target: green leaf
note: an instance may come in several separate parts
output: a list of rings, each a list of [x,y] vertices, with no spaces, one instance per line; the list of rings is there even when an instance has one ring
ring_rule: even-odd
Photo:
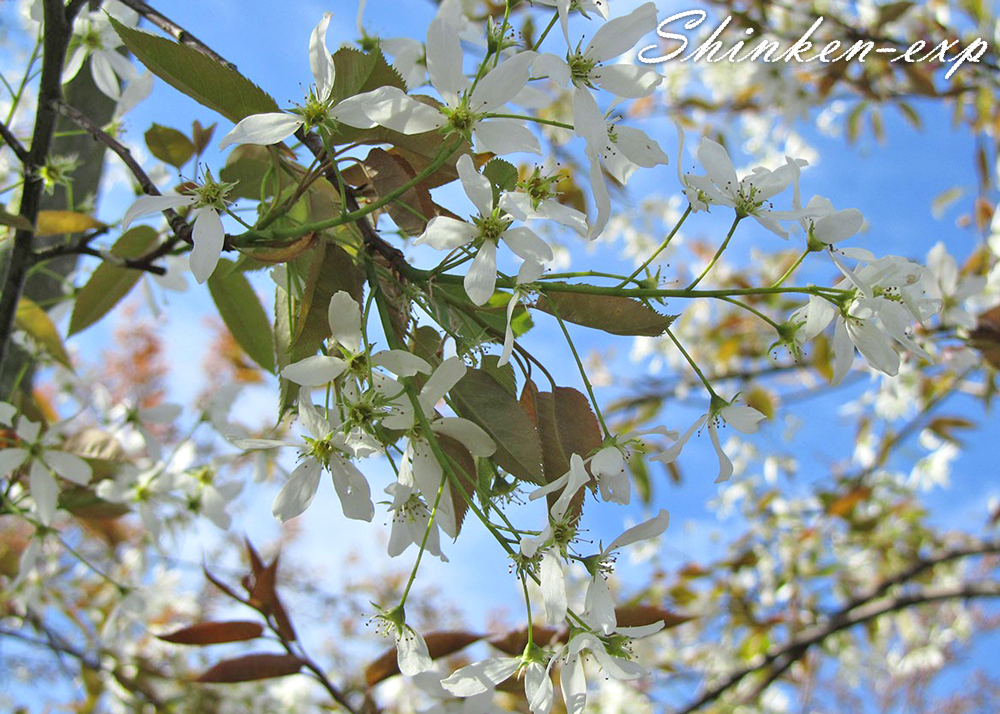
[[[57,361],[71,371],[73,368],[58,331],[46,312],[34,302],[25,297],[21,297],[16,309],[15,322],[16,326],[47,352]]]
[[[502,159],[496,158],[489,161],[483,168],[482,173],[489,181],[493,190],[494,202],[498,201],[501,193],[505,191],[513,191],[517,182],[518,176],[518,169],[510,163]]]
[[[498,366],[499,359],[499,355],[487,355],[483,357],[480,367],[483,371],[487,372],[509,392],[512,396],[516,396],[516,377],[513,367],[509,362],[503,366]]]
[[[148,148],[153,156],[170,165],[179,168],[188,162],[196,151],[195,145],[188,137],[178,130],[154,123],[146,132],[144,136]]]
[[[672,323],[677,316],[662,315],[644,303],[624,297],[605,295],[589,295],[581,293],[554,292],[548,295],[540,297],[534,307],[554,315],[558,314],[563,320],[617,335],[636,336],[660,336]]]
[[[331,335],[329,324],[328,313],[330,300],[334,294],[342,290],[346,291],[355,298],[361,308],[363,277],[348,254],[337,245],[321,243],[311,262],[295,328],[293,333],[291,363],[316,354],[324,340]]]
[[[357,94],[375,90],[383,86],[393,86],[406,92],[406,85],[396,69],[389,65],[381,51],[377,49],[370,53],[366,53],[352,47],[343,47],[333,54],[333,60],[336,70],[336,75],[331,97],[338,101]]]
[[[899,19],[913,7],[915,3],[907,1],[893,2],[879,7],[877,19],[875,25],[876,31],[884,25],[895,21]]]
[[[542,453],[538,430],[527,413],[503,385],[486,372],[471,368],[451,391],[458,415],[474,422],[490,434],[497,446],[495,461],[502,468],[517,478],[541,485],[545,483],[542,467]]]
[[[70,322],[68,335],[76,334],[99,320],[127,295],[141,276],[141,271],[125,268],[106,262],[98,267],[77,294]],[[156,230],[149,226],[138,226],[122,234],[111,249],[111,253],[122,258],[137,258],[145,254],[155,245],[158,235]]]
[[[213,299],[225,324],[236,341],[248,356],[264,369],[273,373],[275,369],[275,357],[271,325],[255,292],[244,274],[233,269],[232,261],[221,259],[219,267],[208,280],[208,286]]]
[[[128,49],[155,75],[201,104],[215,111],[235,123],[249,115],[280,111],[277,103],[268,94],[237,72],[189,46],[127,27],[113,18],[108,19]]]

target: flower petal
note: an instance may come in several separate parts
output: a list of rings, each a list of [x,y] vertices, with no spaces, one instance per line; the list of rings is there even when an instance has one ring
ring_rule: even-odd
[[[455,417],[445,417],[434,421],[431,426],[434,432],[448,436],[462,443],[474,457],[490,457],[496,450],[496,445],[492,438],[478,425],[466,419]]]
[[[370,522],[374,514],[374,506],[371,500],[370,486],[364,476],[350,461],[337,453],[330,456],[330,468],[335,488],[341,502],[343,513],[348,518]]]
[[[192,204],[197,199],[193,196],[165,195],[159,196],[146,196],[138,198],[129,208],[124,215],[122,223],[122,229],[127,230],[133,221],[140,217],[157,213],[164,210]]]
[[[496,111],[515,97],[528,82],[529,70],[537,54],[531,51],[523,51],[505,60],[492,70],[482,77],[471,94],[469,104],[470,110],[476,113]]]
[[[343,360],[336,357],[321,355],[315,355],[286,366],[281,373],[284,378],[302,386],[313,387],[327,384],[335,379],[347,369],[347,363]]]
[[[357,354],[361,351],[362,339],[360,310],[358,304],[350,294],[342,290],[334,294],[331,298],[328,309],[328,321],[333,339],[346,348],[353,354]]]
[[[453,25],[441,18],[436,18],[428,27],[426,49],[426,64],[431,83],[448,105],[453,106],[457,103],[458,95],[469,86],[469,81],[463,72],[463,57],[458,33]]]
[[[44,461],[58,475],[79,485],[85,485],[90,482],[92,475],[91,467],[84,460],[77,456],[69,453],[57,451],[44,451]]]
[[[542,558],[539,575],[541,591],[546,615],[546,622],[551,625],[559,624],[565,619],[567,612],[566,582],[561,559],[550,549]]]
[[[500,237],[514,253],[525,260],[529,260],[535,263],[545,263],[553,260],[553,254],[550,246],[529,228],[521,226],[507,229]]]
[[[483,152],[490,152],[500,155],[521,152],[540,154],[541,150],[537,138],[524,124],[516,120],[501,118],[491,118],[485,121],[477,122],[472,129],[473,138],[478,151]]]
[[[654,538],[662,534],[669,525],[669,513],[662,508],[655,517],[626,530],[604,549],[603,553],[608,553],[639,541]]]
[[[490,240],[486,240],[480,248],[469,270],[464,279],[464,287],[471,302],[478,306],[485,304],[494,293],[497,275],[496,270],[496,244]]]
[[[321,466],[315,458],[306,458],[292,473],[275,500],[272,511],[276,519],[282,523],[303,513],[310,505],[317,491],[321,474]]]
[[[243,119],[220,141],[219,148],[221,150],[233,144],[269,145],[278,143],[286,139],[293,134],[304,122],[303,118],[297,115],[282,113],[264,113],[247,116]]]
[[[603,89],[618,97],[627,98],[642,98],[650,96],[661,82],[663,77],[655,71],[645,67],[619,64],[596,67],[590,74],[591,80]]]
[[[196,280],[200,284],[204,284],[214,271],[219,261],[225,238],[223,225],[219,214],[215,208],[208,206],[201,209],[194,223],[192,238],[194,246],[189,256],[190,267]]]
[[[405,676],[414,676],[433,668],[433,662],[431,658],[424,638],[412,628],[404,625],[401,631],[397,632],[396,644],[397,648],[397,662],[401,673]]]
[[[482,217],[490,216],[493,210],[493,193],[489,180],[475,169],[471,156],[464,153],[458,160],[456,164],[457,171],[465,192],[476,207]]]
[[[326,44],[326,37],[329,24],[333,13],[326,12],[311,34],[309,45],[309,58],[310,66],[316,85],[320,101],[326,100],[333,86],[335,75],[335,67]]]
[[[57,509],[59,489],[57,482],[44,465],[36,460],[31,463],[29,482],[29,488],[36,507],[39,521],[44,525],[50,525]]]
[[[438,250],[452,250],[468,243],[475,239],[479,234],[479,229],[470,223],[444,216],[436,216],[429,221],[423,233],[413,241],[414,245],[426,244]]]
[[[459,669],[449,676],[441,681],[442,686],[452,694],[458,697],[467,697],[493,690],[500,683],[506,680],[516,672],[521,664],[521,657],[499,657],[488,659]]]
[[[601,62],[618,56],[628,51],[646,34],[654,30],[657,24],[657,12],[654,2],[647,2],[626,15],[606,22],[594,35],[584,53],[589,58]]]

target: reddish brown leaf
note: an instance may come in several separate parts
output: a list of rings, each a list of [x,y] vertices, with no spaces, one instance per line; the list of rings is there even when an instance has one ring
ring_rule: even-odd
[[[692,616],[681,615],[653,605],[633,605],[614,608],[619,627],[639,627],[652,624],[658,621],[663,621],[665,629],[671,628],[692,620]]]
[[[262,636],[264,628],[260,623],[253,621],[225,621],[223,622],[203,622],[180,629],[168,634],[157,635],[158,639],[176,644],[195,645],[204,645],[233,642],[250,640]]]
[[[434,659],[447,656],[456,652],[481,639],[483,635],[462,631],[443,631],[427,633],[424,637],[430,657]],[[399,673],[396,647],[391,647],[365,668],[365,678],[369,687]]]
[[[980,314],[978,318],[976,328],[970,332],[969,339],[970,344],[981,352],[985,360],[995,369],[1000,370],[1000,306],[996,306]]]
[[[458,484],[449,482],[457,527],[460,532],[468,507],[468,503],[472,498],[475,491],[476,475],[476,467],[475,460],[464,445],[452,438],[440,434],[436,436],[442,449],[451,460],[454,471],[459,480]]]
[[[276,579],[276,573],[279,559],[277,555],[270,564],[255,573],[255,578],[250,595],[250,605],[266,614],[270,614],[277,597],[275,589]]]
[[[261,570],[263,570],[264,566],[263,561],[260,556],[251,543],[248,538],[245,538],[245,545],[247,550],[248,558],[251,566],[253,578],[256,578]]]
[[[283,654],[258,653],[225,660],[215,665],[197,677],[195,681],[203,683],[232,683],[252,681],[285,676],[297,673],[301,668],[303,664],[296,655]]]

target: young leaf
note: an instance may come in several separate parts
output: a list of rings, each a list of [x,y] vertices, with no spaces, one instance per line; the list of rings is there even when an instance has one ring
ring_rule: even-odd
[[[336,75],[332,94],[336,101],[359,94],[375,90],[383,86],[391,86],[406,91],[405,83],[397,71],[385,59],[381,51],[377,48],[372,52],[366,53],[354,48],[344,47],[333,54],[333,60],[336,70]]]
[[[222,622],[203,622],[180,629],[170,633],[156,636],[158,639],[176,644],[197,645],[204,645],[251,640],[261,636],[264,630],[263,626],[258,622],[252,621],[224,621]]]
[[[95,323],[105,315],[122,299],[127,295],[141,276],[141,271],[125,268],[106,262],[98,267],[77,294],[70,321],[68,334],[73,335]],[[111,249],[112,254],[125,258],[137,258],[148,252],[156,242],[158,235],[156,230],[149,226],[137,226],[122,234]]]
[[[581,293],[554,292],[539,298],[534,307],[554,315],[558,314],[563,320],[584,326],[605,331],[611,334],[629,336],[660,336],[672,323],[677,316],[664,315],[645,304],[629,298],[609,295],[590,295]]]
[[[24,216],[12,214],[0,209],[0,225],[11,227],[16,229],[29,231],[33,230],[32,224]]]
[[[153,73],[183,93],[235,123],[249,115],[279,111],[279,107],[273,98],[236,71],[223,65],[192,47],[130,28],[109,17],[110,22],[128,49]]]
[[[34,302],[25,297],[21,297],[16,308],[15,323],[18,328],[24,332],[39,346],[47,352],[58,362],[72,372],[73,368],[60,336],[56,327],[46,312]]]
[[[377,197],[390,193],[414,178],[418,173],[397,153],[374,147],[362,163],[366,176]],[[408,235],[413,236],[420,235],[426,227],[427,223],[437,212],[428,188],[422,184],[417,184],[384,208],[398,228]]]
[[[507,389],[483,370],[470,369],[451,392],[458,415],[473,421],[490,434],[497,446],[496,463],[513,476],[540,485],[546,484],[542,466],[542,452],[538,430],[528,415]]]
[[[232,683],[253,681],[290,675],[298,672],[301,668],[303,663],[298,657],[292,654],[272,654],[262,653],[248,655],[222,661],[212,667],[197,677],[195,681],[203,683]]]
[[[146,144],[153,156],[178,169],[189,161],[196,151],[194,143],[180,131],[154,123],[144,134]]]
[[[244,274],[233,270],[231,261],[221,259],[219,267],[208,280],[209,290],[223,320],[236,341],[249,357],[266,370],[273,373],[275,369],[275,358],[271,325],[255,292]]]

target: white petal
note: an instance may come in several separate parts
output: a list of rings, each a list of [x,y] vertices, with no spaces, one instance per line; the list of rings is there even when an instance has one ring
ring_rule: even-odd
[[[837,319],[835,327],[833,344],[834,354],[834,369],[831,384],[835,386],[839,384],[850,370],[854,361],[855,348],[848,333],[844,319]]]
[[[540,566],[540,585],[546,616],[546,622],[551,625],[558,625],[566,618],[567,606],[566,584],[561,559],[550,549],[543,557]]]
[[[433,668],[433,664],[425,641],[420,634],[408,626],[404,626],[401,633],[397,633],[397,660],[400,672],[406,676],[413,676]]]
[[[360,353],[362,344],[361,319],[360,310],[357,303],[351,295],[345,291],[339,291],[331,297],[328,309],[328,320],[333,339],[346,348],[353,354]]]
[[[727,481],[732,475],[734,470],[733,464],[722,448],[714,421],[710,421],[708,427],[709,434],[712,445],[716,452],[719,464],[719,473],[715,483]]]
[[[651,2],[647,2],[627,15],[613,19],[605,23],[594,35],[585,52],[586,57],[602,62],[620,55],[631,49],[643,35],[653,31],[657,24],[656,5]]]
[[[369,484],[363,474],[351,463],[346,459],[338,454],[330,456],[330,469],[332,474],[334,485],[340,499],[344,515],[348,518],[370,522],[374,514],[374,506],[371,500],[371,493]]]
[[[574,90],[573,101],[573,115],[574,127],[577,134],[585,139],[588,146],[594,151],[603,151],[608,142],[608,138],[605,118],[592,94],[586,88],[578,87]]]
[[[548,714],[551,708],[553,700],[553,687],[548,670],[536,662],[531,662],[526,666],[524,674],[525,684],[525,693],[529,701],[529,708],[533,714]]]
[[[475,169],[471,156],[464,154],[458,160],[456,164],[457,171],[465,192],[476,207],[482,217],[487,217],[493,212],[493,193],[489,180]]]
[[[669,513],[662,509],[655,517],[626,530],[605,549],[603,553],[608,553],[639,541],[654,538],[662,534],[669,525]]]
[[[13,420],[17,413],[17,409],[11,404],[0,401],[0,424],[7,426],[10,426],[13,422]]]
[[[427,70],[432,84],[450,106],[454,104],[459,94],[469,86],[469,81],[463,73],[463,57],[458,34],[453,25],[440,18],[431,22],[427,32],[426,55]]]
[[[273,506],[273,514],[278,521],[284,522],[301,514],[309,507],[317,491],[321,474],[321,466],[315,458],[306,458],[292,473],[289,479],[278,494]]]
[[[572,499],[576,494],[590,479],[581,457],[577,454],[572,454],[570,461],[570,469],[568,473],[567,485],[551,508],[551,516],[558,521],[562,519],[566,512]]]
[[[504,341],[501,353],[497,365],[502,367],[508,363],[512,354],[514,337],[512,326],[512,321],[513,313],[520,301],[520,292],[515,292],[511,297],[507,305],[506,312],[506,323]],[[525,261],[522,265],[522,270],[531,263]]]
[[[563,666],[560,675],[560,682],[567,714],[581,714],[586,706],[587,696],[587,687],[582,658],[578,655],[571,655]]]
[[[720,410],[719,414],[727,424],[745,434],[755,433],[759,428],[759,422],[765,418],[765,415],[752,407],[741,404],[730,404]]]
[[[871,320],[858,320],[848,319],[847,324],[847,330],[851,340],[872,367],[891,376],[895,376],[899,371],[900,359],[888,338]]]
[[[347,367],[347,363],[340,358],[322,355],[316,355],[299,361],[285,367],[281,373],[282,377],[300,385],[312,387],[324,385],[336,379]]]
[[[514,253],[525,260],[529,260],[535,263],[545,263],[553,260],[553,254],[549,245],[528,228],[522,226],[507,229],[500,237]]]
[[[383,367],[399,377],[411,377],[418,373],[429,374],[433,371],[431,367],[424,359],[405,350],[396,349],[381,351],[372,356],[371,365]]]
[[[335,75],[335,67],[326,44],[326,37],[329,24],[333,13],[326,12],[311,34],[309,45],[309,60],[311,69],[321,101],[325,100],[333,86]]]
[[[59,488],[57,483],[46,467],[36,460],[32,462],[30,470],[29,483],[32,498],[35,502],[39,521],[45,525],[50,525],[57,509]]]
[[[348,126],[360,129],[371,129],[376,127],[377,123],[369,117],[368,110],[372,99],[379,96],[379,89],[372,92],[352,96],[342,100],[334,107],[327,112],[328,117]]]
[[[602,577],[598,576],[590,580],[585,598],[585,619],[588,624],[606,634],[610,634],[615,628],[617,624],[614,602],[607,581]]]
[[[532,67],[532,73],[535,78],[547,77],[560,86],[566,86],[569,82],[571,78],[571,71],[569,66],[563,58],[551,53],[543,53],[538,55]]]
[[[466,419],[455,417],[448,417],[436,420],[431,424],[434,432],[448,436],[462,443],[474,457],[490,457],[496,450],[496,445],[492,438],[478,425]]]
[[[333,430],[329,422],[319,414],[312,401],[309,389],[303,386],[299,391],[298,400],[298,418],[302,425],[314,438],[321,439],[325,439]]]
[[[224,244],[225,237],[222,221],[216,209],[212,207],[204,207],[200,211],[194,223],[192,235],[194,246],[189,256],[190,267],[196,280],[200,284],[204,284],[214,271],[218,263]]]
[[[593,193],[595,205],[597,209],[597,215],[591,224],[588,239],[593,240],[600,236],[609,221],[611,209],[610,198],[598,157],[588,151],[588,157],[591,161],[590,174],[591,188]]]
[[[470,223],[444,216],[436,216],[429,221],[423,233],[414,241],[414,245],[426,244],[438,250],[450,250],[469,243],[479,235],[479,229]]]
[[[88,54],[88,48],[81,43],[66,62],[61,77],[61,82],[64,84],[70,82],[79,72]],[[40,7],[40,3],[37,5]]]
[[[458,697],[467,697],[493,690],[500,683],[506,680],[516,672],[521,664],[521,657],[500,657],[489,659],[461,668],[448,677],[441,681],[442,686],[452,694]]]
[[[732,161],[724,147],[705,136],[698,150],[698,158],[711,180],[724,192],[733,193],[738,189],[738,181]]]
[[[28,456],[28,450],[23,448],[9,448],[0,450],[0,476],[5,477],[9,477],[15,469],[22,465]]]
[[[233,144],[269,145],[278,143],[293,135],[298,128],[304,124],[304,119],[297,115],[282,113],[265,113],[247,116],[243,119],[220,141],[219,148],[221,150]]]
[[[470,96],[470,109],[475,113],[496,111],[515,97],[528,81],[528,71],[537,55],[531,51],[523,51],[505,60],[481,78]]]
[[[119,99],[121,91],[118,79],[112,68],[111,64],[106,57],[104,52],[95,52],[91,54],[91,73],[95,84],[100,91],[111,99],[116,101]]]
[[[615,129],[617,140],[616,147],[623,154],[632,162],[642,167],[649,168],[658,165],[667,165],[669,160],[667,155],[663,152],[658,143],[641,130],[633,127],[619,126]]]
[[[420,400],[426,409],[432,409],[458,382],[466,374],[467,368],[463,360],[456,356],[444,360],[437,368],[421,389]]]
[[[439,128],[445,124],[447,120],[439,110],[410,97],[397,87],[387,86],[366,94],[357,95],[342,103],[330,113],[332,117],[339,118],[338,110],[342,111],[347,101],[361,102],[365,107],[365,114],[372,121],[379,125],[404,134],[418,134]]]
[[[163,195],[161,196],[146,196],[138,198],[129,208],[124,215],[122,223],[122,229],[127,230],[132,222],[139,217],[158,213],[164,210],[192,204],[197,199],[193,196]]]
[[[478,306],[485,304],[494,293],[497,275],[496,270],[496,244],[487,239],[480,248],[463,281],[466,292],[471,302]]]
[[[81,458],[72,454],[58,451],[45,451],[44,456],[44,461],[55,473],[64,478],[80,485],[85,485],[90,482],[92,474],[91,467]]]
[[[522,122],[513,119],[499,118],[491,118],[485,121],[476,122],[472,130],[473,138],[478,151],[483,152],[490,152],[500,155],[504,155],[518,152],[541,153],[539,142],[532,132]]]
[[[833,244],[851,237],[857,233],[863,225],[864,219],[863,215],[858,209],[845,209],[820,218],[814,224],[814,235],[818,241],[828,244]]]
[[[662,76],[655,71],[648,68],[630,65],[616,64],[595,68],[591,73],[591,78],[594,83],[617,97],[628,98],[641,98],[650,96],[662,80]]]
[[[680,453],[683,447],[695,432],[698,429],[708,420],[708,414],[702,416],[692,424],[686,432],[673,444],[667,449],[651,457],[651,460],[656,460],[665,463],[670,463],[674,461]]]
[[[266,439],[230,439],[230,443],[239,448],[245,450],[268,449],[286,446],[296,446],[292,442],[288,442],[280,440]]]

